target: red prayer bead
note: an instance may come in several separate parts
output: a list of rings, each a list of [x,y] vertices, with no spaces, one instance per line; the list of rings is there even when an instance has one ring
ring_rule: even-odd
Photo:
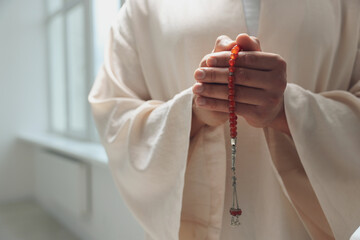
[[[228,81],[228,86],[229,90],[228,92],[229,108],[229,112],[230,132],[232,137],[236,137],[237,133],[237,116],[235,113],[235,109],[236,105],[235,100],[235,94],[234,83],[235,79],[234,75],[229,74]],[[238,56],[238,52],[240,51],[240,46],[236,45],[232,48],[229,63],[230,67],[229,68],[229,73],[234,73],[235,71],[235,60],[236,60]]]
[[[233,101],[229,101],[229,107],[235,107],[235,102]]]
[[[231,53],[236,54],[239,52],[240,48],[238,45],[236,45],[232,48]]]
[[[230,59],[229,61],[229,65],[232,66],[236,65],[235,64],[235,60],[234,59]]]
[[[230,123],[235,123],[237,120],[237,116],[234,116],[229,118]]]

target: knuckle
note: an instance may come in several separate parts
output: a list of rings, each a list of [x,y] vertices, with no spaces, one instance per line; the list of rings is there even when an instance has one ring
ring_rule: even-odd
[[[221,45],[222,41],[227,37],[225,35],[221,35],[217,37],[215,44],[217,45]]]
[[[207,66],[206,61],[209,57],[211,55],[209,54],[208,54],[204,56],[201,61],[199,66],[202,67],[203,67]]]
[[[212,68],[210,68],[206,71],[208,71],[210,78],[211,82],[215,82],[216,78],[216,74],[214,69]]]
[[[286,76],[286,72],[282,71],[277,71],[279,72],[275,72],[273,77],[274,77],[275,81],[274,79],[274,89],[275,89],[279,90],[283,92],[285,89],[287,85]]]
[[[276,57],[276,59],[280,68],[285,69],[286,69],[286,64],[287,66],[286,62],[281,56],[277,54]]]
[[[255,41],[258,46],[259,50],[260,48],[260,41],[257,37],[253,36],[251,38]]]

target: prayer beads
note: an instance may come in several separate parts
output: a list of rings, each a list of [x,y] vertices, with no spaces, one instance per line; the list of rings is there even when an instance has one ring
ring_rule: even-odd
[[[233,173],[233,180],[232,184],[233,190],[233,203],[230,209],[231,221],[231,226],[236,226],[240,225],[239,217],[242,213],[242,211],[239,207],[238,202],[236,188],[236,175],[235,168],[236,152],[237,130],[237,116],[235,112],[236,108],[235,97],[235,82],[234,84],[235,79],[234,75],[235,69],[235,64],[240,48],[237,44],[232,48],[229,63],[228,89],[229,111],[229,118],[230,130],[232,158],[232,167],[231,169]]]

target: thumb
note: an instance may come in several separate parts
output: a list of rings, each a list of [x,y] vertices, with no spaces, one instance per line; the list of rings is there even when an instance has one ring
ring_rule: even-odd
[[[213,52],[230,51],[236,44],[236,42],[227,36],[225,35],[220,35],[216,40],[214,48],[212,52],[215,53]]]
[[[240,48],[244,50],[245,51],[261,51],[260,42],[258,38],[251,36],[245,33],[241,33],[243,34],[239,34],[236,39],[236,44],[240,46]]]

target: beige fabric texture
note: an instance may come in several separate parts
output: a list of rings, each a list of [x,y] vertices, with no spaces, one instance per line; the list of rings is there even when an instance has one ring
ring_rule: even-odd
[[[109,158],[109,166],[121,195],[145,231],[147,239],[162,240],[186,239],[229,240],[275,239],[279,240],[330,239],[348,239],[360,224],[360,36],[360,0],[305,1],[285,0],[263,0],[261,6],[258,35],[263,51],[277,53],[286,60],[288,85],[284,97],[286,114],[292,138],[271,129],[259,129],[251,127],[242,118],[238,122],[237,167],[239,200],[243,213],[240,227],[231,228],[228,211],[231,205],[230,158],[230,146],[228,124],[217,127],[205,127],[190,140],[193,95],[190,87],[195,83],[193,74],[203,56],[211,52],[216,38],[224,34],[234,39],[239,33],[247,32],[241,1],[223,0],[127,0],[111,29],[103,66],[89,95],[89,100],[100,136]]]

